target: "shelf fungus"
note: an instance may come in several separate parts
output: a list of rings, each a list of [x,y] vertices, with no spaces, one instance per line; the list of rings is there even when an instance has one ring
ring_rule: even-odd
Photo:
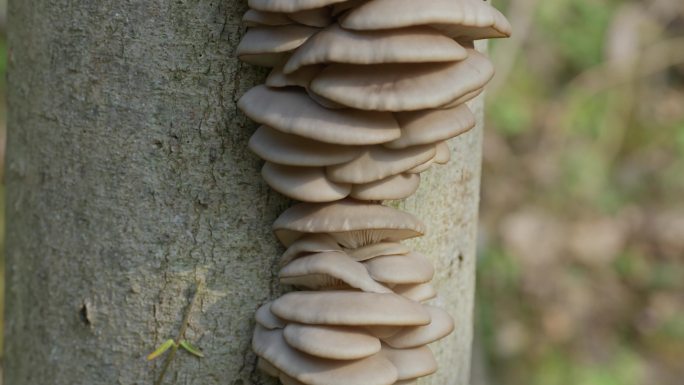
[[[424,235],[424,224],[411,214],[383,205],[382,201],[409,198],[419,187],[421,173],[450,161],[449,140],[474,128],[476,118],[465,103],[479,95],[495,72],[487,57],[474,49],[473,40],[510,36],[510,26],[503,15],[483,0],[249,0],[250,8],[242,19],[248,29],[236,51],[239,58],[248,63],[272,68],[265,84],[252,88],[241,97],[237,106],[250,118],[261,125],[249,141],[249,148],[265,161],[261,175],[274,190],[301,202],[286,210],[274,223],[275,236],[287,248],[281,257],[280,281],[296,289],[260,307],[256,313],[256,327],[252,343],[261,370],[288,385],[378,385],[409,384],[438,370],[429,345],[453,332],[455,322],[444,310],[425,303],[438,296],[430,282],[435,270],[429,257],[408,248],[402,241]]]

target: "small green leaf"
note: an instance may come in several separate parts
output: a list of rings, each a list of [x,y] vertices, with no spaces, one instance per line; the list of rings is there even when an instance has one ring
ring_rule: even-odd
[[[166,341],[158,348],[152,353],[147,356],[147,360],[149,361],[153,360],[161,355],[166,351],[173,346],[174,346],[174,339],[170,339]]]
[[[187,341],[185,340],[181,340],[179,344],[180,346],[181,347],[190,353],[198,357],[204,357],[204,354],[197,348],[192,345]]]

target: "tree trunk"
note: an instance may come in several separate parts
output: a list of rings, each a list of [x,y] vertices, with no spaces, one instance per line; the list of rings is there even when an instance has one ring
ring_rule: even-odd
[[[277,263],[281,249],[270,232],[271,224],[290,202],[268,188],[259,175],[260,161],[247,150],[247,140],[255,126],[236,110],[235,102],[245,90],[263,80],[265,72],[238,62],[234,50],[244,29],[239,23],[247,2],[204,0],[154,1],[117,1],[11,0],[9,11],[9,127],[7,173],[7,303],[5,362],[6,385],[79,384],[151,384],[159,374],[164,358],[147,363],[144,357],[169,338],[176,338],[196,283],[202,282],[185,337],[203,350],[204,359],[179,351],[166,376],[165,384],[274,384],[254,369],[256,359],[250,348],[254,309],[278,294]],[[429,231],[417,248],[436,259],[439,302],[456,318],[457,331],[435,347],[442,370],[423,384],[466,384],[469,365],[474,274],[474,248],[478,198],[481,132],[479,127],[451,143],[455,154],[451,165],[433,170],[424,177],[419,193],[401,206],[426,221]]]

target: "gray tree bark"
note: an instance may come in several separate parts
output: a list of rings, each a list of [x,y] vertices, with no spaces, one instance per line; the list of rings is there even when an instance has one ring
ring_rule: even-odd
[[[255,126],[236,110],[235,102],[245,90],[263,80],[265,72],[237,62],[234,52],[243,30],[239,22],[246,2],[233,0],[123,1],[13,0],[9,6],[9,102],[7,180],[7,262],[5,383],[9,385],[73,384],[151,384],[159,374],[163,359],[147,362],[144,357],[165,340],[176,337],[196,282],[203,282],[189,321],[186,337],[206,353],[201,359],[179,351],[166,377],[165,384],[274,384],[254,369],[255,359],[250,346],[254,310],[262,303],[278,295],[277,263],[281,250],[270,230],[272,222],[290,203],[267,187],[259,175],[260,162],[245,146]],[[454,161],[424,177],[419,193],[401,206],[425,220],[431,232],[418,242],[419,249],[436,259],[441,304],[457,318],[457,331],[435,347],[442,370],[424,384],[466,384],[469,366],[481,136],[479,127],[453,142]]]

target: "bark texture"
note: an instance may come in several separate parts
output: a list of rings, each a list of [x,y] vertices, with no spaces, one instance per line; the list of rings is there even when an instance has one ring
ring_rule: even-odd
[[[239,20],[247,5],[238,0],[117,1],[13,0],[9,9],[9,103],[7,181],[7,275],[5,383],[13,385],[72,384],[152,384],[164,359],[148,362],[143,358],[166,339],[176,337],[195,282],[204,282],[189,322],[186,338],[203,349],[206,357],[201,360],[179,351],[166,377],[165,384],[240,385],[273,384],[255,371],[250,344],[255,308],[278,294],[277,261],[281,250],[270,230],[272,222],[290,203],[267,187],[260,177],[260,161],[247,150],[247,140],[255,127],[236,111],[235,102],[246,89],[263,81],[264,71],[240,63],[233,54],[243,31]],[[423,180],[419,193],[401,206],[425,220],[430,230],[417,248],[436,259],[440,302],[456,319],[457,331],[435,347],[442,370],[422,384],[467,384],[474,277],[474,253],[481,138],[479,127],[451,143],[455,158],[450,165],[430,172]]]

